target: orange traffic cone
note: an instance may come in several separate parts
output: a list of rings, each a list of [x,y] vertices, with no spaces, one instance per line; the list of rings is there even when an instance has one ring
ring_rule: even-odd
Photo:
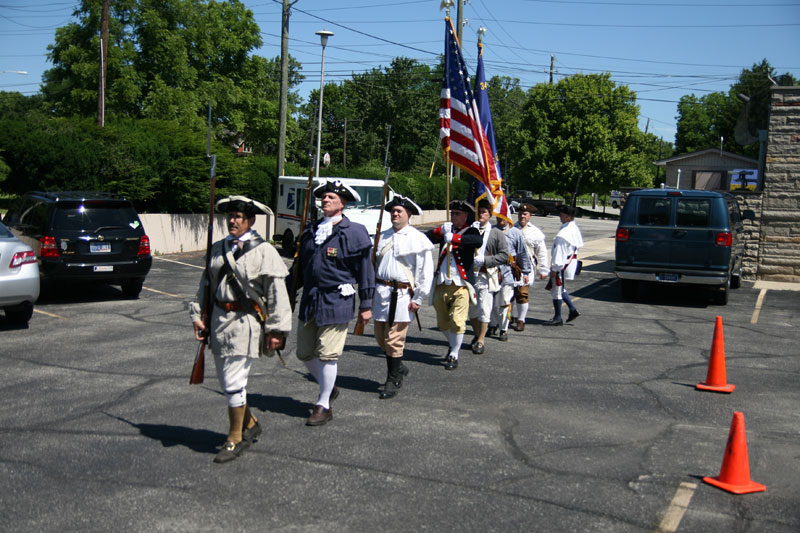
[[[742,412],[734,412],[726,448],[719,477],[704,477],[703,481],[729,492],[737,494],[742,494],[765,491],[767,486],[751,481],[745,430],[744,416]]]
[[[735,389],[735,385],[727,384],[726,379],[726,372],[724,346],[724,338],[722,317],[717,315],[712,343],[708,370],[706,380],[696,385],[696,389],[701,390],[727,393],[731,393]]]

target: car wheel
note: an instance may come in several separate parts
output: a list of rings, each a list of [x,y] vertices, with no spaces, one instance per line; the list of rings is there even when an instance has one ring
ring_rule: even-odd
[[[31,318],[33,313],[33,304],[29,302],[24,302],[15,306],[5,308],[5,313],[8,320],[12,323],[22,325],[27,324]]]
[[[290,254],[294,254],[295,248],[295,244],[294,236],[291,230],[287,229],[284,233],[282,237],[282,241],[281,243],[282,249],[286,251]]]
[[[632,280],[622,279],[620,281],[621,287],[621,291],[624,298],[629,299],[636,299],[638,292],[638,283],[636,280]]]
[[[732,273],[731,272],[729,284],[731,289],[739,289],[741,286],[741,266],[736,274]]]
[[[142,289],[143,283],[143,279],[130,279],[122,282],[121,287],[123,295],[128,299],[137,299]]]

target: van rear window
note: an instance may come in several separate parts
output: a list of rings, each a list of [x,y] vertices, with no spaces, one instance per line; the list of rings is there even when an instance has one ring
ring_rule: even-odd
[[[650,225],[654,226],[659,225],[668,225],[670,216],[671,199],[667,198],[653,198],[639,197],[638,222],[639,225]]]
[[[711,201],[707,199],[692,199],[678,198],[676,225],[687,227],[706,227],[710,225],[710,221]]]

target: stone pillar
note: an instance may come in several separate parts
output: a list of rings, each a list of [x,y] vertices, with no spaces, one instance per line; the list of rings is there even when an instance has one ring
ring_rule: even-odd
[[[776,86],[771,88],[771,100],[766,162],[760,219],[760,231],[757,278],[772,281],[800,282],[800,87]]]

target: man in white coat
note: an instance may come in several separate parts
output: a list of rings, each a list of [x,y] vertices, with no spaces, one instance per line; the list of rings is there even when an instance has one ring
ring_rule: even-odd
[[[261,426],[248,408],[246,387],[252,362],[261,355],[271,356],[283,343],[292,326],[292,315],[284,278],[290,274],[278,252],[253,229],[257,212],[267,214],[268,208],[261,203],[242,196],[230,196],[217,201],[216,210],[225,213],[229,235],[211,246],[210,271],[204,272],[196,298],[190,305],[190,317],[193,323],[196,339],[201,340],[209,334],[209,345],[213,355],[218,379],[228,403],[229,429],[226,441],[213,462],[224,463],[237,458],[261,433]],[[210,281],[211,287],[212,309],[210,318],[203,316],[201,308],[206,286]]]
[[[433,281],[433,261],[432,257],[433,243],[421,232],[409,224],[410,216],[422,214],[420,207],[410,199],[397,194],[384,208],[391,214],[392,228],[381,233],[376,255],[376,285],[372,307],[376,340],[386,355],[387,367],[387,378],[383,389],[378,396],[381,400],[395,397],[409,371],[402,361],[406,338],[412,317],[428,297]]]
[[[563,326],[561,313],[562,301],[568,305],[569,313],[566,322],[571,322],[581,315],[570,299],[565,286],[565,280],[574,280],[577,268],[577,250],[583,246],[582,234],[574,220],[575,209],[570,206],[560,206],[559,211],[560,220],[562,224],[554,239],[552,251],[550,278],[547,287],[551,292],[555,314],[551,320],[542,324],[546,326]]]
[[[530,290],[534,283],[538,273],[538,278],[542,280],[547,279],[550,269],[544,233],[530,221],[535,209],[530,203],[522,203],[518,211],[518,222],[513,226],[522,232],[528,256],[532,266],[530,275],[528,279],[528,284],[516,287],[515,296],[516,312],[512,312],[512,320],[516,322],[512,326],[516,331],[523,332],[529,307]]]

